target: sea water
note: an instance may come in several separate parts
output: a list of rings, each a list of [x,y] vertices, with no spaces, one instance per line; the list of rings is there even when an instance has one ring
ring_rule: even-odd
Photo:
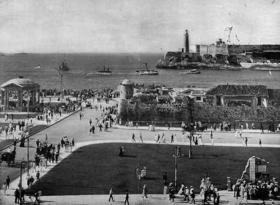
[[[22,54],[4,55],[0,55],[0,83],[2,84],[8,80],[19,76],[23,76],[32,80],[40,84],[42,88],[60,88],[60,78],[56,70],[61,62],[65,60],[70,68],[71,71],[63,72],[63,88],[81,89],[88,88],[98,89],[99,88],[116,88],[123,79],[128,79],[136,83],[153,84],[161,84],[170,87],[185,87],[189,86],[204,87],[212,87],[219,84],[238,84],[261,85],[265,85],[271,88],[280,88],[280,71],[270,72],[266,71],[251,71],[247,70],[237,71],[215,70],[202,70],[200,74],[191,74],[187,75],[182,73],[182,70],[168,70],[158,69],[159,75],[155,76],[137,75],[136,70],[145,68],[143,64],[147,62],[150,69],[156,69],[155,65],[162,56],[161,54],[71,54],[30,54],[20,53]],[[96,74],[97,70],[102,70],[103,66],[111,68],[112,75],[105,76]]]

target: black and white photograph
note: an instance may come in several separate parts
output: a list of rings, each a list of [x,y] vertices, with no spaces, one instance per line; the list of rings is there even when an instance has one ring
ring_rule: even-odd
[[[0,0],[0,205],[36,205],[179,205],[183,204],[212,205],[280,205],[280,0]]]

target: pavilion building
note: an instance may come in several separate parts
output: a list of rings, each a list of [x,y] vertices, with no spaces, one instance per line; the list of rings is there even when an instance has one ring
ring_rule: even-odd
[[[247,105],[251,107],[256,107],[258,106],[263,107],[267,107],[268,103],[268,97],[269,99],[268,91],[267,87],[263,85],[232,85],[226,84],[228,85],[219,85],[211,89],[206,93],[207,99],[208,102],[213,105],[222,106],[230,106]]]
[[[21,76],[20,77],[13,79],[10,80],[6,82],[1,85],[1,111],[8,112],[31,112],[35,111],[36,108],[40,102],[40,85],[34,82],[29,79],[28,79]]]

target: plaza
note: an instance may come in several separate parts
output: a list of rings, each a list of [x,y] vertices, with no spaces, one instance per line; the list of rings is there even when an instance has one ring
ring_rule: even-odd
[[[47,133],[49,144],[59,144],[62,136],[67,136],[76,140],[72,152],[63,152],[58,164],[51,164],[41,172],[42,180],[34,185],[35,190],[44,190],[41,199],[48,204],[69,204],[71,199],[71,203],[75,205],[75,200],[82,200],[84,204],[88,204],[93,198],[97,200],[96,204],[107,204],[107,195],[111,185],[117,198],[121,200],[127,188],[130,192],[132,201],[136,204],[140,202],[143,183],[147,183],[151,197],[145,202],[153,204],[169,204],[167,195],[163,195],[162,173],[167,171],[168,180],[174,181],[174,160],[172,156],[176,146],[181,146],[183,156],[178,162],[178,184],[182,183],[194,186],[198,191],[201,178],[207,175],[211,176],[213,183],[223,190],[226,188],[226,178],[229,174],[234,179],[240,177],[249,157],[254,155],[265,159],[270,162],[271,173],[274,177],[279,178],[279,134],[266,132],[262,135],[260,130],[243,130],[243,136],[248,138],[248,147],[246,147],[243,140],[233,132],[219,131],[214,132],[214,145],[212,145],[209,131],[201,132],[203,144],[193,145],[193,158],[188,160],[189,141],[179,128],[156,127],[154,131],[149,131],[149,127],[130,127],[114,125],[106,131],[99,132],[98,130],[93,134],[89,132],[90,127],[89,120],[101,119],[102,110],[86,108],[81,111],[74,113],[66,119],[46,129],[31,137],[30,144],[30,156],[35,156],[36,140],[44,140]],[[11,190],[7,190],[8,196],[1,196],[1,200],[9,203],[13,202],[13,190],[17,187],[19,170],[13,172],[15,181],[11,183]],[[144,181],[138,181],[134,171],[138,167],[146,166],[149,177]],[[17,147],[16,161],[26,160],[27,152],[26,148]],[[165,135],[165,142],[155,143],[155,134]],[[118,157],[120,146],[124,146],[127,157]],[[228,201],[235,200],[230,192],[220,199]],[[108,105],[104,101],[96,104],[104,106],[113,106],[117,102],[111,101]],[[134,132],[136,141],[132,142],[131,136]],[[170,142],[172,133],[174,137],[174,143]],[[260,138],[262,142],[262,148],[258,143]],[[31,168],[31,176],[36,174]],[[25,177],[23,177],[23,185],[26,184]],[[143,144],[140,139],[140,132],[143,139]],[[81,112],[84,117],[79,118]],[[81,187],[77,190],[79,183]]]

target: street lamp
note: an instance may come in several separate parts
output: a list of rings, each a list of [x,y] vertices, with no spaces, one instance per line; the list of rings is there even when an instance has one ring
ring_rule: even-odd
[[[20,166],[20,178],[19,187],[22,187],[22,179],[23,165],[26,163],[23,161],[21,161]]]
[[[177,158],[180,158],[181,157],[180,148],[181,147],[176,146],[175,150],[175,154],[172,155],[173,158],[174,156],[174,166],[175,164],[174,169],[174,183],[176,189],[177,183],[177,173],[178,169],[177,162]]]
[[[29,130],[30,132],[29,127],[28,125],[28,131],[26,135],[27,135],[27,176],[29,177],[30,176],[29,173],[29,147],[30,149],[29,142],[29,136],[30,138],[29,133],[30,133]]]
[[[194,121],[193,117],[194,105],[194,101],[193,99],[189,97],[188,102],[188,108],[190,116],[190,130],[189,143],[190,141],[189,148],[189,158],[191,158],[192,154],[192,144],[191,146],[193,135],[195,130],[194,129]]]
[[[27,131],[26,135],[27,141],[27,175],[29,178],[29,138],[30,136],[29,137],[30,130],[30,126],[28,122],[27,124]],[[27,104],[28,120],[29,122],[29,116],[30,100],[30,96],[28,91]]]
[[[192,155],[192,142],[193,134],[193,130],[190,131],[189,142],[189,159],[191,159]]]

